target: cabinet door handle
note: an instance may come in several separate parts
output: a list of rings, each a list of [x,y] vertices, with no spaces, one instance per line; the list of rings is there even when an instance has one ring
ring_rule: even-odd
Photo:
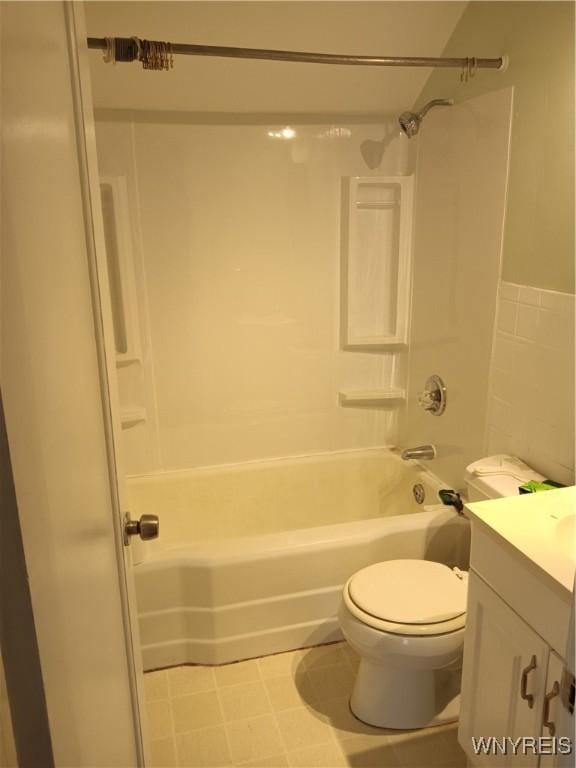
[[[555,681],[551,690],[545,695],[544,702],[543,726],[549,729],[549,736],[555,736],[556,728],[554,721],[549,719],[550,715],[550,703],[555,697],[559,695],[560,689],[559,682]]]
[[[537,667],[536,655],[532,655],[529,665],[524,668],[521,677],[521,688],[520,695],[523,700],[527,701],[530,709],[534,706],[534,696],[527,693],[528,677],[529,673]]]

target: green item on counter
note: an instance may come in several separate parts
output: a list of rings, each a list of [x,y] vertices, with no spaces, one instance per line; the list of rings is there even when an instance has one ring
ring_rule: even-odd
[[[566,487],[564,485],[548,479],[541,481],[529,481],[520,486],[519,487],[519,494],[525,494],[532,493]]]

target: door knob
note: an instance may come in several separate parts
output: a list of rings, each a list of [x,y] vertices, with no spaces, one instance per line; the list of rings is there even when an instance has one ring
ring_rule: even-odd
[[[159,534],[159,519],[157,515],[149,514],[143,514],[139,520],[131,520],[129,513],[126,513],[124,527],[124,545],[129,545],[131,536],[139,535],[142,540],[149,540],[157,538]]]

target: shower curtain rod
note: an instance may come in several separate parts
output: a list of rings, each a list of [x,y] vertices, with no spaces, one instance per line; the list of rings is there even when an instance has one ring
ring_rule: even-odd
[[[88,49],[97,49],[110,52],[111,60],[129,62],[139,60],[145,64],[149,62],[150,51],[156,51],[156,55],[161,57],[172,54],[266,60],[343,65],[423,67],[442,68],[462,68],[472,72],[478,69],[501,69],[504,65],[503,57],[493,58],[465,57],[459,58],[424,57],[388,57],[352,55],[276,50],[150,41],[137,38],[101,38],[87,37]],[[157,67],[153,66],[149,68],[167,68],[167,66]]]

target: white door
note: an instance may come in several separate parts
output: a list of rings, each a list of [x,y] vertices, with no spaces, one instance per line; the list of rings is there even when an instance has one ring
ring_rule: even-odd
[[[139,657],[136,626],[130,619],[131,574],[121,536],[122,488],[118,488],[113,413],[114,382],[109,379],[104,340],[109,331],[101,303],[102,274],[95,257],[102,231],[95,171],[94,131],[90,115],[82,5],[60,2],[1,3],[2,153],[1,302],[0,380],[55,761],[57,766],[136,766],[144,763],[139,696]]]
[[[517,755],[486,754],[475,755],[472,737],[540,737],[543,699],[548,649],[543,640],[504,603],[472,570],[470,576],[462,683],[462,695],[459,734],[459,742],[474,766],[523,766],[534,768],[538,765],[538,756],[533,754]]]

